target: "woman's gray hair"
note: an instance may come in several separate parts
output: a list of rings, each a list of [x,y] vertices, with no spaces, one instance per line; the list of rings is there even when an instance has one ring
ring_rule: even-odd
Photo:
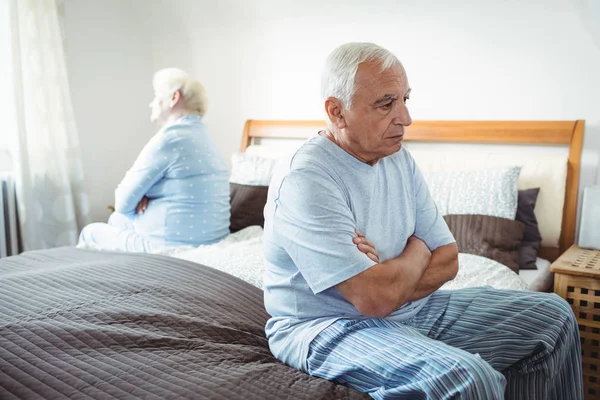
[[[208,104],[208,99],[206,91],[203,85],[198,81],[192,78],[189,74],[182,70],[177,68],[165,68],[156,72],[153,77],[153,87],[158,96],[170,96],[177,91],[180,91],[186,110],[204,116],[207,110]]]
[[[381,64],[381,72],[397,64],[401,64],[395,55],[383,48],[375,44],[371,43],[352,42],[339,46],[328,56],[322,73],[321,86],[321,94],[324,101],[330,97],[338,98],[348,110],[351,108],[354,95],[356,91],[355,84],[355,77],[360,63],[371,61],[375,61]]]

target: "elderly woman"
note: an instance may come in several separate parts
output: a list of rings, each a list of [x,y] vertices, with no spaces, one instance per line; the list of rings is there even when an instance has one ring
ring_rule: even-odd
[[[134,252],[154,252],[176,246],[189,245],[194,246],[213,243],[229,234],[230,213],[228,171],[226,163],[220,155],[202,120],[207,108],[207,97],[203,85],[179,69],[172,68],[156,71],[153,81],[155,97],[150,104],[152,121],[162,126],[158,133],[146,144],[133,165],[115,191],[115,211],[106,223],[94,223],[84,227],[79,240],[79,245]]]

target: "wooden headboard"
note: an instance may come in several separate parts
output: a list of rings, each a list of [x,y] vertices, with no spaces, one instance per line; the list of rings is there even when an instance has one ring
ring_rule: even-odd
[[[577,203],[579,186],[580,164],[584,130],[584,120],[575,121],[415,121],[408,127],[404,140],[409,141],[513,144],[556,145],[565,145],[569,147],[566,188],[561,233],[558,248],[541,248],[540,256],[552,261],[574,243],[577,217]],[[242,152],[251,144],[253,139],[267,138],[272,139],[305,139],[326,127],[325,121],[284,121],[248,120],[245,125],[240,148]]]

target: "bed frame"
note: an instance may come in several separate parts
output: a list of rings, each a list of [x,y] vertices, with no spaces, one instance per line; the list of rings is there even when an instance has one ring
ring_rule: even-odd
[[[541,247],[540,257],[553,261],[574,243],[576,226],[581,154],[584,134],[584,120],[573,121],[413,121],[405,136],[405,141],[471,143],[523,144],[544,145],[567,145],[569,150],[565,198],[559,247]],[[254,139],[306,139],[325,127],[325,121],[300,121],[248,120],[245,125],[241,143],[240,151],[244,152]]]

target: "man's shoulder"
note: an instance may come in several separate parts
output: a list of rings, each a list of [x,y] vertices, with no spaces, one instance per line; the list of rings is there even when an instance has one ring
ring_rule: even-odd
[[[328,152],[323,138],[319,137],[314,137],[309,139],[300,146],[292,155],[290,159],[290,168],[297,168],[308,167],[316,165],[321,165],[322,163],[327,157]]]
[[[311,138],[294,151],[290,153],[279,162],[277,175],[282,179],[291,174],[295,175],[314,174],[326,176],[329,169],[331,161],[322,145],[317,138]]]
[[[335,164],[335,162],[324,147],[322,141],[317,138],[311,138],[302,145],[279,162],[270,182],[271,192],[280,192],[283,188],[288,186],[286,182],[292,182],[303,190],[314,190],[325,187],[332,189],[340,184],[342,180],[342,173],[343,167]]]

